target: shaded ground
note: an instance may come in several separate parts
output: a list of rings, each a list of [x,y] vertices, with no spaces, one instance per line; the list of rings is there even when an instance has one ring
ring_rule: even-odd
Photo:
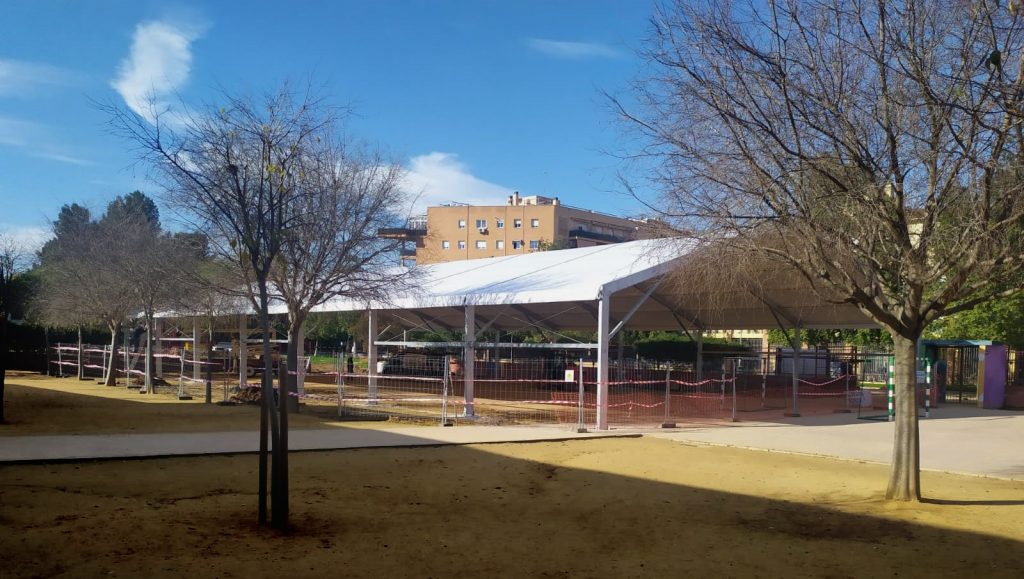
[[[290,461],[294,531],[286,536],[255,526],[256,456],[248,455],[0,466],[0,577],[66,576],[239,577],[278,576],[436,577],[463,576],[611,577],[824,577],[961,576],[1020,577],[1024,558],[1024,482],[923,473],[923,486],[932,503],[897,506],[879,501],[888,469],[882,465],[689,444],[646,437],[626,439],[293,453]],[[209,406],[75,381],[14,376],[7,396],[12,424],[0,426],[4,435],[88,432],[202,432],[256,429],[257,408]],[[324,426],[324,422],[304,414],[292,422],[302,426]]]
[[[930,496],[952,503],[897,506],[879,503],[875,491],[884,485],[885,467],[815,458],[719,448],[694,447],[663,440],[644,438],[410,449],[382,449],[300,453],[292,456],[293,535],[284,537],[254,525],[256,459],[252,456],[212,457],[2,467],[0,474],[0,550],[5,556],[4,576],[301,576],[420,577],[465,576],[616,577],[668,576],[793,577],[965,576],[1019,577],[1024,561],[1024,483],[925,473],[924,484]]]

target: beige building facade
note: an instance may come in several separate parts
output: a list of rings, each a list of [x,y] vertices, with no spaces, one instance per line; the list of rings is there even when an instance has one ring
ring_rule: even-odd
[[[522,197],[515,192],[504,206],[477,206],[453,204],[428,208],[423,236],[416,238],[415,263],[422,264],[522,254],[549,248],[585,247],[625,241],[654,236],[656,228],[651,222],[629,219],[561,204],[558,199],[539,196]]]

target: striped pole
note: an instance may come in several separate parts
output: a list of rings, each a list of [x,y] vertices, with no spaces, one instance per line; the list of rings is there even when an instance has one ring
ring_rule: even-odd
[[[345,349],[343,346],[338,354],[338,363],[334,366],[337,368],[338,376],[338,418],[344,417],[345,397],[345,377],[344,373],[345,369]]]
[[[894,357],[890,357],[890,361],[889,368],[887,386],[888,412],[888,421],[895,421],[895,401],[894,362]]]
[[[925,402],[925,418],[930,418],[930,401],[932,386],[932,370],[931,361],[929,360],[926,365],[926,387],[924,404]]]

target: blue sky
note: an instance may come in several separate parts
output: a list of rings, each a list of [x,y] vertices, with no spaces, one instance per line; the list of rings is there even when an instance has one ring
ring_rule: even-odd
[[[622,145],[621,129],[600,92],[623,93],[642,65],[634,53],[648,32],[649,2],[598,1],[410,2],[385,1],[176,3],[149,1],[50,1],[4,0],[0,7],[0,227],[16,237],[38,240],[63,203],[80,202],[99,212],[112,197],[138,188],[156,197],[159,192],[133,158],[129,144],[105,132],[105,117],[94,100],[133,106],[151,92],[176,107],[215,102],[219,91],[250,93],[274,89],[286,80],[322,84],[332,103],[352,105],[356,114],[347,122],[350,133],[383,147],[408,168],[407,189],[424,193],[422,202],[502,202],[509,191],[560,197],[566,203],[615,213],[638,214],[642,207],[618,192],[614,177],[620,164],[609,152]]]

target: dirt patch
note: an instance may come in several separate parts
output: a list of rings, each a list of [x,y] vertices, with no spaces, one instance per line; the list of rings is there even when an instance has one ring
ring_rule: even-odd
[[[877,500],[886,476],[884,467],[823,459],[711,447],[694,447],[655,438],[431,448],[354,450],[295,454],[291,459],[293,533],[284,536],[255,525],[255,456],[231,456],[3,467],[0,472],[0,552],[5,553],[4,577],[72,575],[247,577],[285,574],[289,576],[426,577],[459,576],[613,577],[677,576],[792,577],[964,576],[1019,577],[1024,561],[1024,483],[926,473],[923,482],[931,497],[956,504],[890,505]]]
[[[734,577],[1020,576],[1024,561],[1024,483],[929,473],[922,477],[930,502],[910,506],[879,501],[887,472],[883,466],[802,456],[690,445],[653,438],[297,453],[291,457],[293,531],[286,536],[255,525],[257,457],[248,455],[8,466],[0,467],[0,577],[61,576],[155,576],[247,577],[268,575],[385,577],[500,576],[575,577],[717,576]],[[71,380],[15,374],[8,383],[8,411],[13,423],[0,426],[0,434],[256,431],[259,410],[252,406],[222,407]],[[294,428],[325,427],[334,420],[306,413],[291,417]],[[388,423],[345,424],[350,427],[388,428]]]

